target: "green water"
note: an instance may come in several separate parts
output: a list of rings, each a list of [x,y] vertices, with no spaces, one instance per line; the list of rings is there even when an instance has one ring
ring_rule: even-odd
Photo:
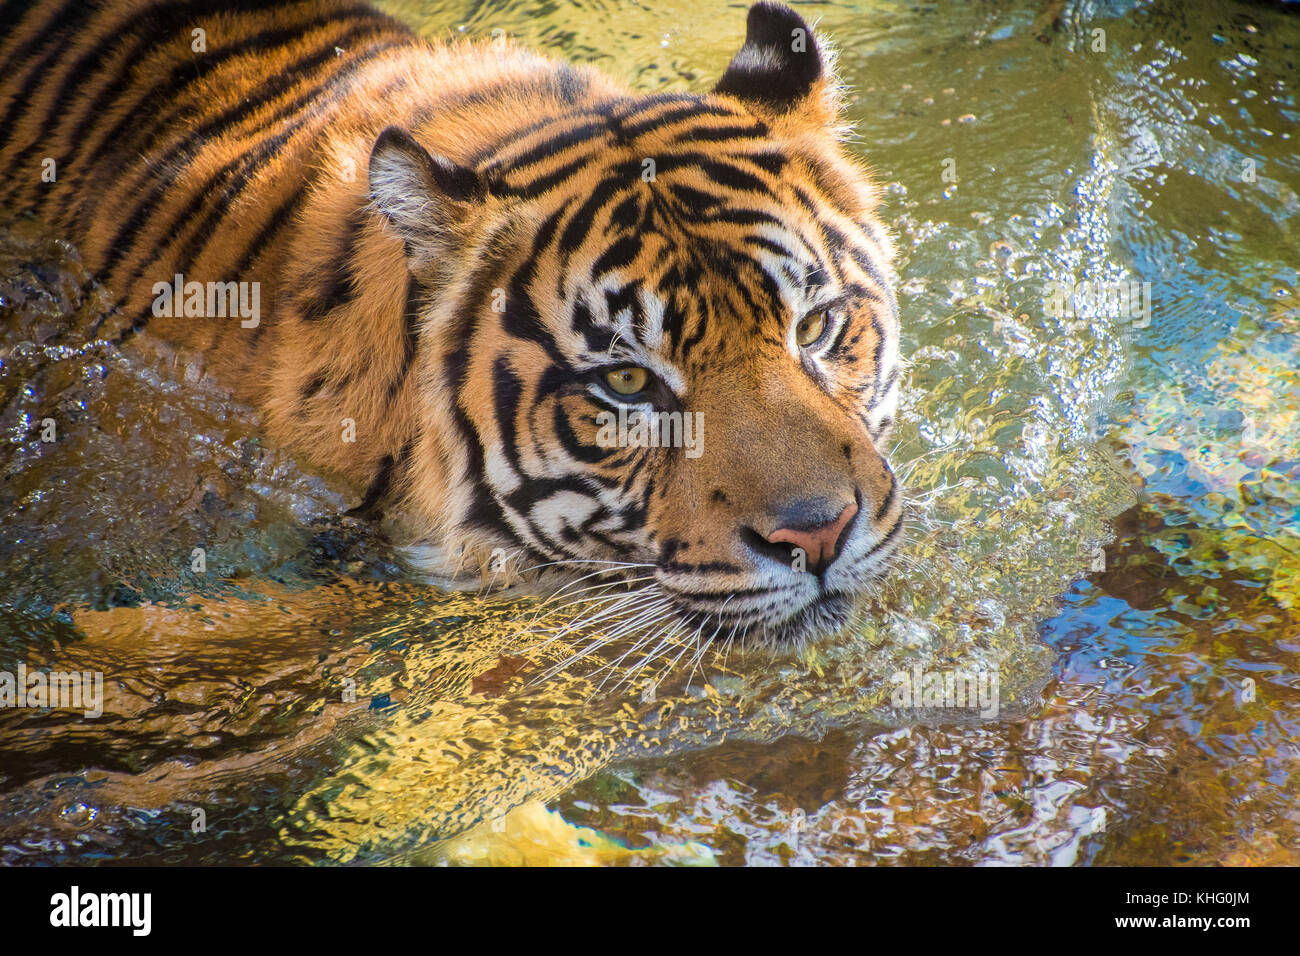
[[[443,593],[412,576],[373,528],[338,517],[345,494],[259,442],[251,412],[231,407],[193,361],[114,351],[78,337],[103,307],[68,251],[30,221],[0,231],[4,536],[0,536],[0,666],[105,671],[105,715],[90,722],[62,712],[0,711],[0,860],[873,863],[1300,863],[1294,775],[1300,763],[1300,296],[1296,295],[1300,164],[1295,146],[1300,17],[1261,4],[1072,4],[1054,31],[1033,4],[814,4],[803,10],[836,45],[859,150],[885,185],[885,218],[897,237],[905,352],[912,362],[894,456],[914,498],[906,556],[851,635],[793,658],[731,653],[656,690],[592,696],[600,678],[583,669],[534,682],[563,649],[526,650],[532,605]],[[643,90],[708,88],[742,40],[743,4],[389,3],[387,7],[429,35],[508,33],[560,57],[597,63]],[[1001,690],[997,715],[894,707],[892,675],[916,669],[997,671]],[[1053,315],[1043,300],[1061,282],[1149,282],[1150,314]],[[50,414],[69,425],[57,443],[39,442],[39,423]],[[208,552],[207,573],[189,570],[196,546]]]

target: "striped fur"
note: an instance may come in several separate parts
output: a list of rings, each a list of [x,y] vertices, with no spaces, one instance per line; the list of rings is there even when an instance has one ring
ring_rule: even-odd
[[[597,71],[548,60],[508,43],[430,44],[364,4],[327,0],[272,4],[262,0],[8,0],[0,5],[2,203],[32,208],[74,241],[119,305],[101,334],[124,342],[140,335],[199,350],[238,396],[261,409],[270,438],[365,489],[364,508],[399,504],[445,552],[481,556],[501,547],[519,562],[644,567],[671,613],[717,632],[787,639],[843,623],[853,596],[883,571],[901,536],[901,493],[883,455],[899,389],[898,316],[890,283],[891,244],[875,215],[876,189],[840,145],[834,79],[812,34],[792,11],[769,3],[751,9],[747,42],[711,94],[634,95]],[[680,449],[600,448],[595,415],[623,402],[600,383],[602,371],[628,364],[654,372],[653,407],[703,413],[704,454],[690,459]],[[860,505],[840,556],[820,576],[797,573],[749,540],[770,534],[790,500],[842,501],[847,493]],[[263,316],[255,329],[229,318],[155,316],[155,286],[179,274],[195,282],[258,282]],[[825,310],[829,326],[819,342],[801,349],[791,331],[802,317]],[[343,419],[355,421],[355,442],[342,441]],[[41,180],[52,158],[57,181]]]

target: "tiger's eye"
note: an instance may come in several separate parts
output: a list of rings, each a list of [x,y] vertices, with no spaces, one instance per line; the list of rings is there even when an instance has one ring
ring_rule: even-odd
[[[611,389],[620,395],[632,395],[644,390],[649,380],[649,374],[647,370],[641,367],[627,366],[608,372],[605,377]]]
[[[810,346],[820,338],[826,326],[827,317],[825,312],[818,312],[807,315],[797,323],[795,331],[796,342],[801,347]]]

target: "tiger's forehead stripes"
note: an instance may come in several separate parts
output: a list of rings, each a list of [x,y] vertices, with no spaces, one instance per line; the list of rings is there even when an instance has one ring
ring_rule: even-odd
[[[857,232],[853,223],[824,222],[825,207],[799,189],[806,217],[791,216],[790,191],[777,175],[778,165],[764,160],[771,149],[726,151],[705,158],[690,142],[682,153],[661,155],[653,179],[643,180],[635,156],[591,156],[584,164],[584,180],[593,184],[577,200],[567,191],[557,191],[559,206],[548,214],[529,263],[544,255],[558,257],[556,297],[567,306],[572,325],[588,354],[607,351],[622,312],[642,343],[665,352],[689,351],[705,338],[711,313],[750,323],[753,331],[782,342],[789,320],[817,306],[821,300],[808,296],[809,287],[830,282],[843,287],[847,278],[837,260],[852,243],[842,226]],[[647,301],[658,302],[652,345],[644,335]],[[597,134],[594,124],[572,121],[567,131],[581,130],[588,146]],[[718,301],[708,309],[693,301],[707,284]],[[594,300],[583,293],[588,287],[600,290]],[[538,153],[536,144],[527,145],[527,156]],[[547,137],[545,124],[533,136]]]
[[[810,236],[779,218],[780,207],[762,211],[761,196],[747,200],[756,205],[745,220],[753,225],[738,234],[729,222],[719,227],[710,209],[691,217],[674,201],[680,178],[670,174],[649,183],[606,176],[594,193],[580,202],[568,196],[543,220],[531,252],[511,282],[512,300],[524,300],[522,314],[536,327],[548,311],[535,283],[544,273],[537,264],[549,256],[558,257],[555,295],[570,328],[579,338],[560,350],[573,361],[609,351],[615,328],[631,332],[636,341],[663,354],[688,352],[705,338],[711,316],[721,313],[774,341],[782,342],[788,321],[816,304],[805,292],[829,275],[832,250],[822,248],[817,229]],[[705,308],[697,299],[706,293],[717,300]],[[574,268],[589,247],[589,267]],[[553,320],[548,334],[554,341],[560,329]],[[769,205],[778,202],[772,191],[767,191]],[[539,326],[528,337],[545,334]]]
[[[789,317],[807,304],[802,274],[799,280],[778,283],[760,261],[738,250],[674,250],[670,241],[660,234],[645,235],[636,258],[616,271],[605,273],[598,285],[581,278],[566,286],[569,320],[552,323],[557,332],[572,331],[572,352],[611,353],[617,337],[640,345],[644,351],[669,356],[686,354],[705,333],[712,315],[730,316],[728,326],[739,331],[753,329],[774,340],[781,340]],[[756,295],[749,287],[749,280],[757,276],[770,287],[767,296]],[[782,275],[789,275],[795,267],[785,263]],[[714,321],[714,330],[726,330]]]
[[[584,150],[589,156],[594,148],[608,148],[613,144],[628,146],[661,145],[686,136],[704,140],[766,136],[766,125],[737,109],[699,95],[687,94],[661,94],[640,98],[624,97],[576,107],[506,133],[502,141],[470,157],[469,161],[488,177],[512,173],[527,173],[533,165],[558,156],[572,160],[574,152]]]

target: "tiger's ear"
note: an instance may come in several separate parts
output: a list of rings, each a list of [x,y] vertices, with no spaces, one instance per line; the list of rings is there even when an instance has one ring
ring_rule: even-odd
[[[781,116],[813,105],[817,119],[827,118],[821,113],[833,114],[834,108],[827,94],[830,76],[811,30],[799,14],[784,4],[760,2],[752,5],[748,11],[746,40],[715,87],[714,93],[735,97],[762,112]]]
[[[443,156],[430,153],[404,129],[390,125],[379,135],[370,153],[368,177],[371,202],[405,244],[413,271],[428,264],[446,250],[448,230],[464,215],[467,204],[483,197],[487,191],[476,172]]]

